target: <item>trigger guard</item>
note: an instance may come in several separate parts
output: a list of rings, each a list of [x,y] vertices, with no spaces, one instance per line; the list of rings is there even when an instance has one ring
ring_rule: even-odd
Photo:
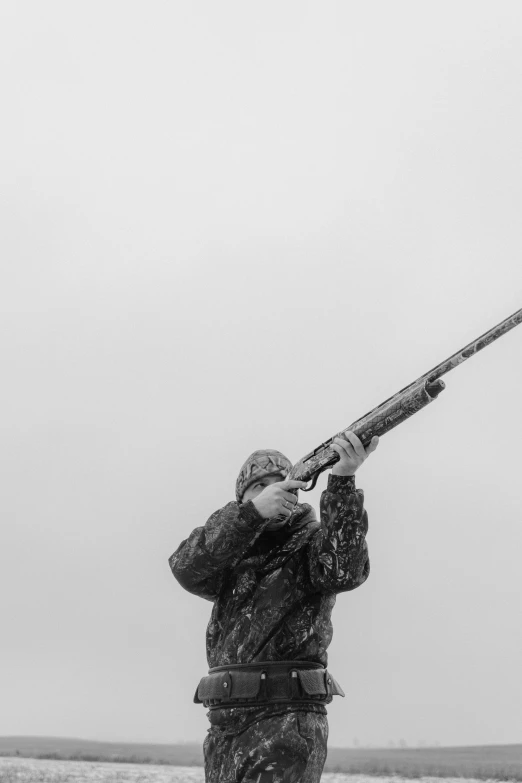
[[[312,476],[312,483],[310,487],[303,489],[300,490],[303,492],[308,492],[314,489],[317,483],[319,475],[318,473],[317,473]]]

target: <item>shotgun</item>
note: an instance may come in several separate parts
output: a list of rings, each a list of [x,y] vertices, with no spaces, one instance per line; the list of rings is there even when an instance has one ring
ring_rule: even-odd
[[[339,454],[329,447],[335,438],[341,436],[347,429],[358,436],[366,448],[374,435],[381,436],[413,415],[437,398],[441,391],[445,389],[445,383],[440,378],[522,322],[522,309],[520,309],[475,340],[427,372],[341,431],[327,440],[297,462],[290,471],[286,478],[312,482],[311,486],[300,491],[311,491],[316,485],[319,475],[333,465],[339,460]]]

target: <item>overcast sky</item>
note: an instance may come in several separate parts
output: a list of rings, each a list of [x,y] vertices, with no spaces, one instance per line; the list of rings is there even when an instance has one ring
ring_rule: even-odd
[[[180,588],[166,562],[182,540],[234,497],[235,478],[244,459],[256,448],[278,448],[294,461],[522,305],[522,4],[513,0],[234,1],[4,0],[0,7],[1,139],[1,476],[0,608],[1,612],[0,734],[59,735],[111,740],[202,741],[208,726],[204,708],[191,703],[196,684],[206,672],[205,631],[212,605]],[[328,665],[348,695],[329,706],[330,745],[514,743],[522,737],[522,571],[521,431],[522,329],[516,329],[446,377],[447,389],[435,403],[389,434],[356,476],[368,509],[371,575],[366,585],[337,599]],[[306,499],[317,509],[327,476]]]

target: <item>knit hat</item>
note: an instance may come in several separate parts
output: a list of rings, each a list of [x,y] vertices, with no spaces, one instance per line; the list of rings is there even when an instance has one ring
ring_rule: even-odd
[[[276,475],[280,475],[285,478],[292,467],[292,463],[280,451],[268,449],[254,451],[247,459],[241,468],[236,483],[236,499],[239,504],[243,496],[248,487],[250,486],[262,477]]]

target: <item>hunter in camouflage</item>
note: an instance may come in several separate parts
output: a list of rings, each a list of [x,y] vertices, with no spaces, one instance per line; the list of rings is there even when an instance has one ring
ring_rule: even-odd
[[[211,676],[202,679],[194,700],[210,705],[208,734],[204,743],[206,783],[319,783],[326,757],[328,728],[325,706],[335,694],[345,695],[334,679],[325,671],[329,684],[324,696],[306,695],[320,692],[305,686],[327,667],[327,650],[332,637],[331,613],[338,593],[354,590],[369,577],[369,557],[365,538],[368,526],[362,490],[355,488],[354,473],[379,443],[375,437],[366,449],[354,433],[348,432],[330,445],[339,455],[320,500],[320,524],[311,506],[297,502],[297,491],[305,482],[285,479],[293,465],[279,452],[272,450],[255,451],[243,464],[236,483],[236,499],[211,515],[205,526],[196,528],[169,559],[171,570],[181,585],[190,592],[214,603],[207,631],[207,658]],[[272,673],[287,663],[296,682],[307,687],[306,693],[299,687],[299,699],[284,696],[274,703],[260,694],[233,707],[234,700],[214,699],[217,679],[226,689],[228,676],[241,673],[236,682],[248,682],[247,671],[263,668]]]

